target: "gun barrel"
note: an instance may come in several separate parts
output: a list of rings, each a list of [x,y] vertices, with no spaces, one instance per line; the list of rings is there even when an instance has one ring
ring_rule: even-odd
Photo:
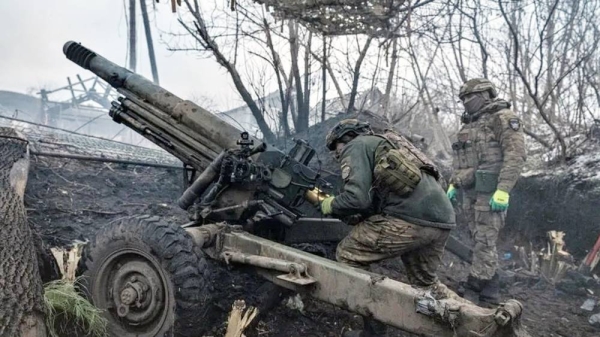
[[[181,99],[167,90],[153,83],[148,79],[114,63],[76,42],[70,41],[64,45],[63,50],[66,57],[83,68],[89,70],[107,82],[126,98],[115,104],[123,110],[115,114],[114,119],[125,124],[182,160],[198,169],[203,169],[225,149],[235,147],[241,131],[191,101]]]

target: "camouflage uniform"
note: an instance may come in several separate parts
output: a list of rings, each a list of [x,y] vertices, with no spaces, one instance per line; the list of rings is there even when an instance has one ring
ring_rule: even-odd
[[[504,227],[505,211],[492,211],[490,201],[495,192],[499,190],[509,194],[518,180],[526,158],[523,130],[520,119],[510,110],[510,103],[496,98],[497,94],[491,82],[484,79],[473,79],[464,84],[459,95],[460,99],[465,99],[465,95],[483,92],[487,92],[482,108],[475,112],[466,112],[463,116],[463,126],[457,136],[457,142],[453,143],[453,164],[454,172],[450,180],[451,185],[462,191],[461,208],[466,219],[473,239],[475,243],[470,273],[470,277],[484,283],[497,277],[498,259],[496,244],[500,230]]]
[[[341,241],[337,248],[336,257],[338,261],[352,266],[366,269],[371,263],[398,256],[404,261],[410,282],[415,285],[426,287],[437,283],[436,273],[451,228],[455,228],[455,215],[451,204],[446,197],[443,190],[432,174],[423,171],[420,181],[412,192],[400,195],[391,190],[383,190],[374,180],[374,172],[377,159],[393,145],[382,135],[363,134],[358,136],[347,143],[339,155],[344,183],[343,191],[333,199],[331,206],[333,216],[343,217],[359,215],[365,220],[358,223],[347,237]],[[425,161],[429,160],[418,151],[418,154]],[[416,148],[410,148],[416,153]]]
[[[322,212],[342,218],[363,219],[357,223],[347,237],[338,244],[335,259],[345,264],[366,270],[371,263],[398,256],[402,258],[411,284],[430,290],[438,298],[452,297],[457,298],[456,294],[439,282],[436,274],[451,228],[455,228],[455,215],[451,204],[437,180],[440,175],[431,161],[403,137],[389,130],[383,135],[374,135],[368,125],[354,120],[343,120],[327,134],[327,145],[330,150],[335,150],[340,163],[344,185],[340,194],[322,203]],[[386,332],[386,326],[368,317],[364,317],[364,332],[352,331],[343,336],[383,336]],[[394,163],[393,176],[381,174]]]
[[[438,228],[415,225],[398,218],[382,215],[373,215],[356,225],[347,237],[340,242],[337,248],[336,257],[338,261],[357,268],[367,269],[371,263],[394,257],[400,256],[405,266],[409,282],[414,285],[427,287],[437,283],[436,272],[439,266],[444,250],[449,231]]]
[[[410,284],[429,290],[438,298],[459,297],[439,282],[436,274],[451,228],[455,228],[455,215],[451,204],[437,180],[439,176],[432,162],[404,138],[390,131],[383,135],[373,135],[367,124],[352,120],[343,120],[326,136],[329,150],[335,150],[337,141],[345,144],[338,154],[344,183],[342,192],[330,200],[325,213],[344,218],[353,217],[362,219],[338,245],[336,255],[338,261],[357,268],[367,269],[371,263],[398,256],[402,257]],[[385,336],[387,326],[368,317],[364,317],[364,331],[347,332],[343,336]],[[380,174],[382,167],[391,163],[389,154],[395,150],[407,161],[395,162],[403,170],[395,171],[398,179],[408,184],[399,184],[388,176]],[[353,131],[355,138],[347,139],[343,137],[349,131]]]

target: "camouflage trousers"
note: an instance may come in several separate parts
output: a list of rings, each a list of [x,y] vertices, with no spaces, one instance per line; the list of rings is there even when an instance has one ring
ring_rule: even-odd
[[[405,266],[409,282],[413,285],[421,287],[428,287],[438,283],[437,272],[450,230],[416,225],[390,216],[374,215],[357,224],[345,238],[339,243],[336,253],[336,259],[340,262],[358,268],[367,269],[371,263],[394,257],[400,256]]]
[[[471,265],[470,273],[472,276],[482,280],[489,280],[493,277],[497,270],[499,265],[497,247],[496,247],[499,234],[505,223],[506,212],[492,212],[489,205],[489,201],[493,194],[483,194],[468,190],[464,191],[461,208],[472,238],[474,242],[473,255],[473,261]]]

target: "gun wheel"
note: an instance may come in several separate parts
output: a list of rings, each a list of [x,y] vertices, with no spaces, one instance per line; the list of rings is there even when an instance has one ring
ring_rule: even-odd
[[[196,336],[203,329],[200,324],[205,313],[204,307],[207,302],[207,294],[205,274],[206,262],[201,252],[194,244],[190,236],[180,227],[162,220],[157,217],[140,216],[118,220],[103,228],[85,248],[78,266],[79,284],[82,291],[97,307],[105,311],[104,315],[108,319],[110,335],[147,337],[154,336]]]

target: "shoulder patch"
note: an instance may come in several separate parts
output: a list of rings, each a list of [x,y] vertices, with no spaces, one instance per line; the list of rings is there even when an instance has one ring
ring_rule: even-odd
[[[510,118],[508,121],[508,123],[509,127],[515,131],[517,131],[520,129],[521,125],[520,119],[518,118]]]
[[[349,178],[351,171],[351,169],[349,165],[343,165],[342,168],[342,172],[341,174],[343,179],[346,180]]]

